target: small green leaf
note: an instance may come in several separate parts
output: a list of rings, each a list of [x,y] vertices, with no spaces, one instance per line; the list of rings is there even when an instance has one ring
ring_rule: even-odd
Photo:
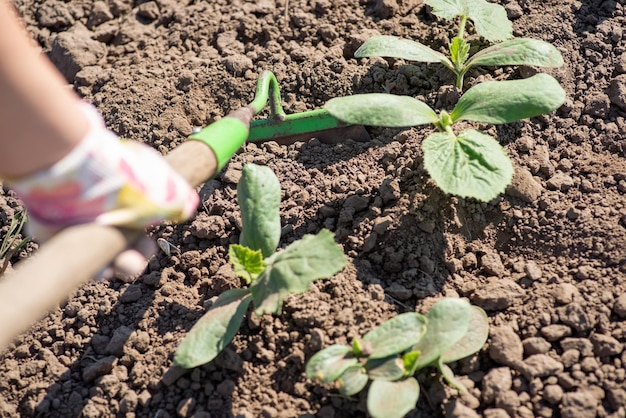
[[[371,344],[372,350],[369,357],[373,359],[386,357],[398,354],[417,343],[426,331],[426,321],[424,317],[418,313],[412,312],[407,312],[391,318],[363,336],[363,342],[367,342]]]
[[[406,376],[412,376],[416,371],[418,365],[417,361],[420,355],[420,350],[410,351],[403,355],[404,367],[406,371]]]
[[[467,0],[424,0],[424,3],[432,8],[432,13],[441,18],[448,20],[453,19],[454,17],[466,15],[469,13],[468,5],[467,4]]]
[[[454,37],[450,45],[450,52],[452,61],[458,69],[463,67],[469,56],[470,44],[462,38],[458,37]]]
[[[249,284],[257,278],[259,274],[264,270],[265,264],[263,260],[263,256],[260,250],[256,251],[246,247],[236,244],[232,244],[229,248],[229,257],[230,261],[233,266],[234,273],[241,277]]]
[[[442,362],[440,357],[437,364],[441,374],[448,383],[449,384],[457,389],[460,393],[468,393],[467,389],[455,376],[451,368]]]
[[[289,294],[305,292],[314,280],[330,277],[345,267],[347,260],[342,250],[334,241],[334,234],[326,228],[315,235],[306,235],[301,239],[291,244],[283,251],[277,253],[265,260],[267,267],[253,283],[250,288],[256,308],[255,312],[259,315],[266,313],[280,313],[283,301]]]
[[[411,349],[421,351],[418,361],[417,370],[432,364],[449,348],[458,342],[466,333],[470,322],[471,308],[470,303],[462,299],[452,298],[444,298],[436,303],[429,311],[426,316],[427,320],[427,331],[424,337]]]
[[[366,385],[368,381],[368,376],[363,371],[362,366],[357,364],[349,367],[345,370],[337,380],[338,387],[341,394],[345,396],[352,396],[360,392]]]
[[[542,67],[558,67],[562,66],[564,62],[561,53],[551,44],[542,40],[527,38],[516,38],[499,43],[486,48],[473,55],[467,63],[467,67],[474,66],[492,66],[515,65],[524,65]]]
[[[352,351],[356,357],[363,357],[364,355],[363,351],[363,347],[361,343],[358,338],[354,338],[352,342]]]
[[[277,248],[281,236],[280,214],[279,215],[281,191],[278,179],[269,167],[256,165],[251,163],[243,167],[241,178],[237,185],[237,194],[242,216],[242,232],[240,236],[240,244],[253,250],[261,250],[263,257],[270,257]]]
[[[391,57],[404,59],[412,61],[431,63],[437,62],[442,63],[449,63],[449,59],[445,55],[430,48],[418,42],[393,36],[382,35],[372,37],[366,41],[359,47],[355,53],[355,58],[372,57]]]
[[[433,179],[444,192],[464,197],[470,197],[487,202],[491,200],[504,191],[511,182],[514,170],[511,161],[505,151],[495,139],[490,136],[475,130],[467,130],[457,136],[446,132],[430,134],[421,144],[424,152],[424,166]]]
[[[372,358],[368,359],[364,366],[367,371],[367,375],[373,380],[381,380],[394,381],[402,378],[405,374],[404,362],[402,358],[397,355],[393,355],[383,358]]]
[[[397,127],[406,127],[438,122],[437,113],[426,104],[412,97],[378,93],[370,93],[334,98],[327,102],[324,107],[330,114],[347,123],[374,126]]]
[[[413,376],[405,379],[397,381],[391,381],[377,380],[373,381],[369,388],[367,400],[367,409],[372,418],[402,418],[409,412],[414,409],[419,397],[420,389],[417,381]]]
[[[566,96],[565,92],[556,79],[546,74],[541,73],[522,80],[484,82],[474,86],[462,95],[451,114],[453,121],[467,120],[484,123],[503,124],[548,113],[558,108],[564,103]]]
[[[334,344],[318,352],[307,362],[306,369],[306,373],[309,379],[326,384],[331,383],[337,379],[350,367],[358,364],[358,360],[352,355],[350,347],[344,345]]]
[[[193,368],[209,362],[215,358],[232,339],[239,329],[244,316],[251,301],[249,289],[231,289],[221,294],[207,313],[192,327],[178,347],[174,359],[176,365],[186,368]]]
[[[466,0],[468,4],[468,12],[467,16],[472,20],[476,33],[491,42],[501,41],[512,37],[512,23],[508,18],[506,10],[503,6],[495,3],[491,3],[485,0]]]
[[[487,316],[484,310],[477,306],[472,305],[470,323],[466,335],[453,346],[448,349],[442,354],[441,359],[442,363],[450,363],[467,357],[479,351],[487,340],[489,333],[489,324]]]

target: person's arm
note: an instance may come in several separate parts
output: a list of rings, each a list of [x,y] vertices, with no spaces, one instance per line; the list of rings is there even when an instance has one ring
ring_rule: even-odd
[[[81,104],[78,97],[66,87],[66,81],[51,63],[33,44],[24,27],[20,25],[18,17],[12,5],[6,0],[0,0],[0,177],[11,178],[22,177],[49,166],[67,155],[82,139],[87,133],[89,124],[87,118],[80,109]]]
[[[162,155],[148,145],[138,142],[120,140],[116,134],[106,128],[103,118],[95,107],[81,100],[68,86],[60,73],[30,38],[9,1],[0,0],[0,176],[5,186],[13,190],[21,200],[28,213],[26,232],[40,242],[44,242],[64,228],[85,223],[93,223],[138,229],[166,220],[178,222],[188,219],[197,209],[198,195],[182,176],[172,169]],[[126,251],[116,261],[119,273],[140,273],[146,260],[138,252]]]

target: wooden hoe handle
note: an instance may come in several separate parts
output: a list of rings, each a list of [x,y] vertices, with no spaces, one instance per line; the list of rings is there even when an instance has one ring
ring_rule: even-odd
[[[93,224],[85,224],[65,229],[56,235],[43,245],[34,256],[18,265],[14,274],[0,281],[0,351],[4,350],[15,338],[66,300],[76,288],[89,280],[139,237],[141,233],[137,231],[124,231],[120,229]],[[217,167],[216,157],[211,148],[199,141],[187,141],[179,146],[166,156],[166,161],[192,185],[199,185],[215,174]]]

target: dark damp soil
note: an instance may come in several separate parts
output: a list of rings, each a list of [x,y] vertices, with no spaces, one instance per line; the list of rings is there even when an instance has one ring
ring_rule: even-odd
[[[365,417],[365,398],[346,399],[306,378],[303,367],[312,354],[331,343],[346,343],[395,314],[407,311],[425,312],[439,297],[464,297],[488,311],[491,336],[481,352],[452,366],[471,392],[461,398],[432,372],[421,375],[422,397],[408,417],[626,417],[626,98],[626,7],[614,0],[503,0],[517,35],[542,39],[554,44],[564,55],[565,66],[548,72],[558,79],[569,94],[565,105],[552,114],[489,130],[498,137],[515,163],[516,177],[507,192],[488,204],[444,195],[424,172],[420,144],[428,129],[369,129],[372,141],[361,143],[346,139],[337,143],[247,144],[222,173],[199,189],[203,200],[196,217],[182,225],[157,227],[151,233],[181,247],[181,256],[155,255],[144,275],[131,285],[115,281],[87,283],[0,356],[0,416],[80,417],[301,417]],[[394,34],[443,48],[454,26],[436,20],[420,0],[326,1],[280,1],[174,1],[15,0],[30,32],[80,95],[100,108],[110,128],[124,138],[145,142],[166,153],[182,142],[195,126],[203,126],[252,100],[258,73],[269,69],[277,75],[288,114],[316,108],[335,96],[392,89],[392,93],[419,96],[433,104],[448,104],[451,79],[442,67],[391,60],[353,58],[354,50],[372,34]],[[228,244],[237,242],[240,224],[235,186],[244,163],[268,164],[282,181],[282,246],[325,227],[331,229],[351,261],[346,269],[331,279],[317,282],[309,292],[288,298],[281,316],[251,317],[225,351],[214,362],[185,373],[171,367],[176,346],[218,293],[241,284],[226,266]],[[523,77],[533,73],[531,68],[479,69],[468,74],[468,82]],[[3,234],[20,204],[9,192],[0,196],[0,217]]]

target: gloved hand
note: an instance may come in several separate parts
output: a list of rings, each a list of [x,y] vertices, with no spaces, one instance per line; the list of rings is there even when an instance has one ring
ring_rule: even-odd
[[[160,153],[144,144],[121,140],[112,132],[107,130],[99,113],[90,105],[85,105],[85,111],[91,122],[90,130],[81,143],[62,159],[53,165],[24,178],[10,180],[6,183],[21,199],[28,212],[29,220],[26,226],[26,233],[42,243],[64,227],[89,222],[139,229],[167,220],[178,222],[186,220],[195,212],[199,198],[194,189],[179,175],[173,170]],[[119,255],[113,264],[117,276],[123,279],[138,275],[145,268],[147,256],[153,252],[155,247],[151,240],[146,238],[138,243],[136,248],[128,250]],[[110,277],[113,272],[109,269],[99,276]]]

